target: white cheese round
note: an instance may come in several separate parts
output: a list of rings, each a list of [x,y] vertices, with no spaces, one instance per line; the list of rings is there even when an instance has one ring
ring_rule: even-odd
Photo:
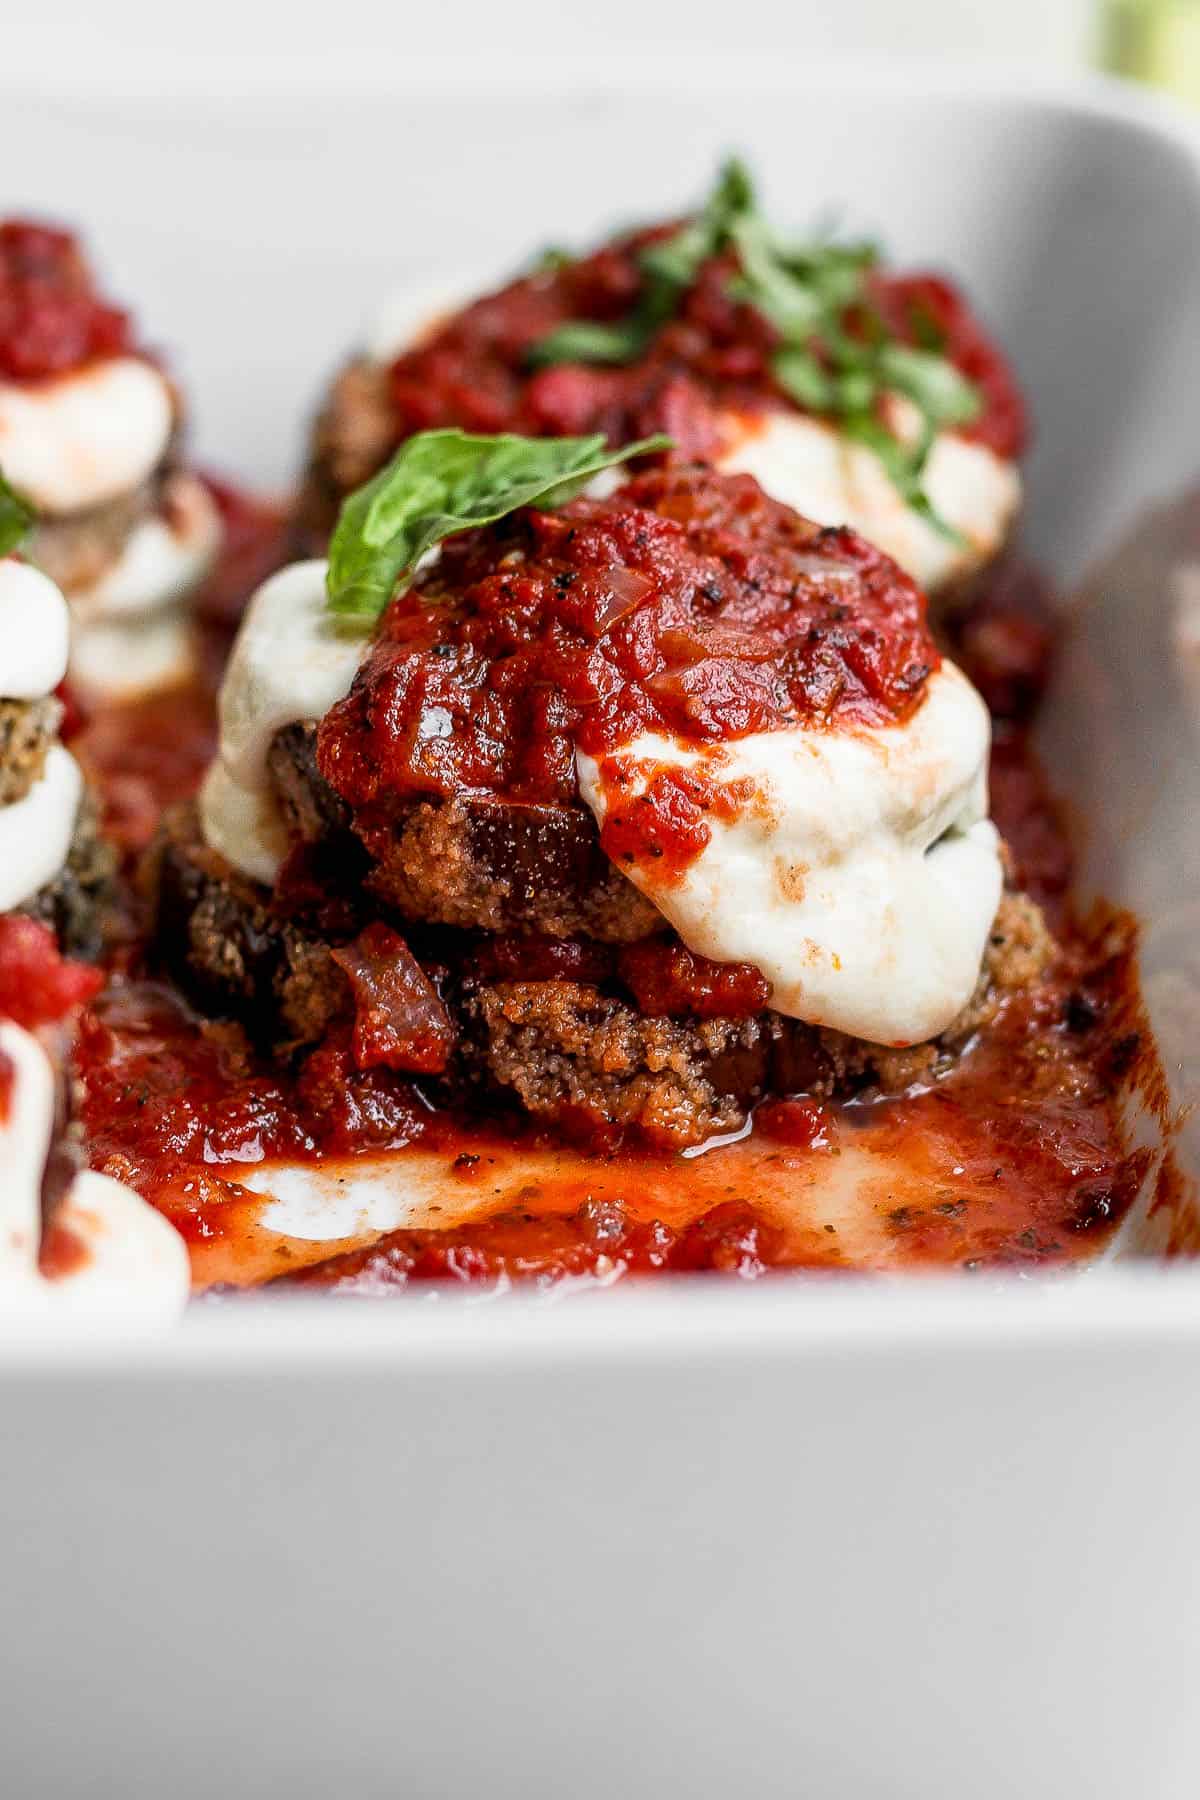
[[[41,776],[21,800],[0,807],[0,913],[21,906],[58,875],[67,859],[82,795],[82,776],[73,756],[58,743],[50,747]]]
[[[277,731],[292,723],[320,719],[349,689],[372,640],[358,623],[344,624],[327,610],[324,559],[293,565],[271,578],[254,596],[243,620],[221,687],[218,709],[220,736],[218,753],[200,793],[200,818],[206,841],[244,873],[267,884],[274,879],[287,848],[287,833],[274,801],[267,770],[267,754]]]
[[[62,593],[48,577],[31,565],[10,557],[0,561],[0,699],[37,700],[51,693],[63,679],[67,669],[69,638],[69,612]]]
[[[209,571],[220,545],[222,533],[220,516],[208,489],[194,475],[175,475],[168,484],[165,508],[140,522],[130,534],[119,556],[90,587],[72,589],[70,598],[75,617],[89,623],[144,614],[186,597]]]
[[[53,1125],[55,1105],[55,1079],[49,1059],[36,1038],[9,1020],[0,1020],[0,1053],[11,1064],[12,1080],[7,1111],[0,1113],[0,1282],[0,1293],[12,1283],[25,1279],[36,1264],[40,1234],[42,1176]]]
[[[43,1319],[107,1320],[119,1328],[170,1321],[182,1312],[190,1292],[190,1266],[186,1247],[169,1222],[132,1191],[108,1177],[85,1170],[76,1176],[55,1220],[73,1234],[84,1252],[67,1274],[51,1279],[40,1274],[38,1263],[41,1229],[41,1181],[53,1133],[55,1078],[50,1058],[35,1036],[9,1020],[0,1020],[0,1051],[12,1064],[13,1084],[8,1112],[0,1121],[0,1334]]]
[[[166,379],[153,365],[132,356],[107,359],[49,380],[26,384],[0,382],[0,465],[11,484],[41,513],[61,516],[97,506],[139,486],[159,466],[173,427],[173,402]]]
[[[71,674],[73,683],[86,698],[104,702],[123,702],[188,679],[194,667],[194,647],[190,616],[184,606],[167,606],[150,615],[100,620],[93,623],[72,619]]]
[[[709,843],[675,883],[658,878],[652,862],[622,868],[693,951],[717,961],[753,963],[772,985],[771,1007],[789,1016],[894,1047],[923,1041],[946,1028],[971,997],[1002,890],[999,838],[986,817],[990,721],[981,699],[956,666],[946,663],[930,678],[923,703],[906,723],[882,728],[782,730],[704,747],[649,733],[597,759],[576,753],[581,793],[602,828],[612,794],[636,797],[656,770],[703,766],[724,785],[746,783],[731,820],[711,818]]]
[[[945,431],[935,438],[924,475],[924,488],[937,513],[960,534],[961,543],[943,535],[904,502],[876,452],[841,435],[833,424],[803,414],[783,411],[724,416],[726,448],[715,465],[723,471],[749,473],[775,499],[823,525],[849,525],[890,556],[924,588],[932,592],[969,575],[995,557],[1008,536],[1021,501],[1021,482],[1016,463],[998,458],[989,448]]]

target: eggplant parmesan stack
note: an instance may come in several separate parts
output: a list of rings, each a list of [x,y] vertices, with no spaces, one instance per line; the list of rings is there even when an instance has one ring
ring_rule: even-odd
[[[28,554],[65,592],[72,610],[72,678],[81,689],[100,696],[124,696],[181,677],[191,665],[185,601],[212,563],[222,532],[218,512],[206,488],[180,461],[182,410],[179,392],[155,360],[139,344],[128,315],[102,296],[76,241],[66,233],[20,219],[0,223],[0,470],[37,519]]]
[[[321,551],[344,497],[377,472],[399,443],[417,431],[448,426],[549,436],[600,431],[615,446],[657,430],[672,435],[676,455],[755,475],[771,495],[825,525],[849,524],[893,556],[943,606],[961,594],[1004,545],[1019,509],[1026,426],[1021,393],[1005,358],[955,286],[937,275],[891,273],[871,245],[784,240],[763,217],[745,169],[731,163],[696,216],[621,234],[583,257],[551,252],[523,277],[480,297],[463,281],[399,292],[330,390],[316,423],[299,514],[303,549]]]
[[[98,971],[63,959],[54,933],[74,951],[94,954],[100,947],[113,867],[111,852],[101,843],[78,765],[57,737],[62,708],[53,693],[66,671],[69,626],[66,602],[46,575],[11,556],[0,560],[0,1328],[35,1311],[107,1311],[117,1322],[172,1316],[182,1308],[188,1291],[188,1260],[181,1241],[167,1222],[118,1181],[83,1170],[83,1144],[75,1126],[70,1057],[77,1013],[102,985]]]
[[[0,560],[0,912],[20,911],[44,920],[73,954],[97,955],[103,938],[103,909],[110,899],[115,856],[98,834],[96,812],[74,759],[58,738],[63,709],[55,693],[67,670],[69,628],[68,609],[60,592],[43,573],[11,556]]]
[[[417,440],[345,514],[331,557],[284,570],[252,600],[222,688],[220,751],[195,810],[175,816],[155,855],[158,954],[203,1011],[240,1021],[258,1046],[293,1067],[333,1043],[355,1068],[417,1081],[429,1098],[480,1113],[515,1109],[554,1131],[606,1147],[624,1136],[677,1150],[738,1129],[765,1094],[846,1095],[902,1088],[942,1071],[1011,991],[1037,979],[1054,948],[1035,904],[1005,889],[1003,849],[987,816],[988,713],[963,675],[938,655],[915,583],[855,533],[814,525],[767,497],[754,479],[679,462],[641,474],[609,495],[569,499],[547,475],[532,506],[485,499],[457,509],[427,485],[436,458],[540,455],[559,447],[443,432]]]

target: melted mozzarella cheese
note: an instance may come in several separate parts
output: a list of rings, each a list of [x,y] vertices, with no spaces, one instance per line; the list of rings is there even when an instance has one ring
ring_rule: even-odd
[[[206,841],[243,872],[260,882],[272,882],[287,848],[287,834],[268,778],[267,755],[277,731],[292,723],[319,719],[347,693],[371,639],[357,625],[348,628],[327,611],[325,560],[318,559],[286,568],[261,587],[248,608],[226,670],[219,700],[220,748],[200,793],[200,818]]]
[[[166,379],[151,364],[136,358],[119,356],[52,379],[26,385],[0,382],[0,462],[10,483],[42,513],[60,516],[98,506],[139,486],[154,471],[164,455],[173,427],[173,401]]]
[[[0,698],[26,701],[40,699],[53,691],[64,678],[68,665],[69,615],[66,603],[55,583],[31,565],[9,558],[0,561]]]
[[[190,616],[184,607],[165,607],[153,614],[132,619],[101,620],[94,623],[72,621],[71,672],[73,685],[89,700],[125,701],[187,679],[194,667],[194,647]]]
[[[90,623],[148,613],[186,597],[210,569],[221,541],[221,521],[214,502],[205,486],[192,475],[177,475],[166,485],[165,508],[140,522],[131,533],[119,556],[90,587],[71,590],[71,605],[76,618]]]
[[[221,544],[221,518],[207,488],[192,475],[180,474],[168,482],[164,508],[135,527],[119,557],[92,586],[71,592],[71,675],[78,686],[91,696],[107,700],[125,700],[189,677],[195,655],[186,601],[211,567]]]
[[[71,1233],[83,1252],[66,1275],[44,1278],[38,1269],[42,1176],[53,1132],[55,1079],[50,1059],[36,1037],[9,1021],[0,1021],[0,1050],[12,1067],[12,1091],[7,1115],[0,1120],[0,1331],[24,1326],[46,1315],[55,1322],[65,1316],[107,1320],[122,1329],[132,1325],[170,1321],[182,1311],[190,1291],[190,1265],[185,1245],[169,1223],[130,1189],[103,1175],[85,1171],[76,1176],[56,1216],[56,1223]]]
[[[0,912],[23,905],[58,875],[67,859],[82,795],[82,775],[72,755],[56,743],[49,749],[41,776],[23,798],[0,808]]]
[[[944,1030],[971,998],[1000,896],[1002,877],[998,835],[986,818],[989,721],[982,701],[959,670],[943,663],[914,716],[905,725],[855,730],[785,730],[703,747],[648,733],[598,759],[576,753],[581,793],[602,827],[611,795],[636,796],[656,770],[703,766],[723,784],[744,784],[731,819],[710,818],[710,841],[677,882],[655,878],[654,866],[640,861],[625,871],[695,952],[718,961],[754,963],[772,984],[772,1006],[784,1014],[886,1045],[917,1043]]]
[[[35,1263],[40,1235],[41,1181],[53,1124],[55,1100],[54,1076],[48,1057],[35,1038],[9,1020],[0,1020],[0,1052],[12,1067],[8,1111],[0,1117],[0,1251],[0,1287],[24,1277]]]
[[[934,441],[924,475],[925,491],[938,514],[959,533],[960,543],[944,535],[905,504],[879,457],[870,448],[843,437],[832,424],[802,414],[779,412],[725,417],[726,448],[715,465],[724,471],[752,474],[772,497],[825,526],[848,524],[889,555],[922,586],[933,591],[970,575],[997,554],[1006,540],[1020,503],[1021,483],[1017,467],[984,447],[952,433],[940,433]],[[902,424],[911,425],[911,414],[897,407]]]

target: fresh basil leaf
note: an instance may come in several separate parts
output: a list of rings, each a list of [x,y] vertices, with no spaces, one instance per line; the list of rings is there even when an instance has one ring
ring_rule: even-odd
[[[912,399],[928,420],[939,426],[953,427],[972,423],[979,415],[982,403],[979,391],[954,364],[941,356],[894,342],[882,345],[879,352],[879,369],[881,381]]]
[[[776,353],[772,362],[773,373],[778,384],[799,406],[816,413],[825,413],[832,409],[835,391],[834,381],[812,352],[802,348],[785,348]]]
[[[422,557],[445,538],[474,527],[489,524],[524,506],[563,504],[597,474],[637,456],[670,448],[672,439],[659,435],[611,451],[600,434],[576,438],[532,439],[510,434],[483,436],[446,428],[409,438],[385,469],[344,502],[330,545],[327,590],[332,612],[369,618],[381,614],[402,578],[411,576]]]
[[[775,257],[765,225],[757,216],[737,220],[731,229],[731,241],[738,254],[742,273],[735,290],[765,316],[788,343],[803,343],[821,327],[825,310],[818,295]]]
[[[865,368],[841,370],[836,377],[834,383],[835,403],[832,410],[840,414],[852,414],[869,411],[878,394],[878,383],[873,372]]]
[[[633,362],[645,351],[657,330],[673,316],[704,262],[725,244],[737,220],[754,209],[754,191],[748,171],[736,158],[724,163],[713,191],[700,212],[667,237],[640,250],[638,261],[644,280],[640,300],[627,318],[614,324],[583,320],[568,322],[533,345],[525,355],[531,368],[564,363],[623,364]]]
[[[719,237],[702,219],[684,224],[673,236],[645,246],[638,254],[638,265],[645,277],[651,294],[657,298],[673,300],[682,295],[694,280],[704,261],[712,254]]]
[[[719,171],[717,183],[705,209],[705,215],[718,224],[726,224],[735,217],[756,210],[757,199],[752,176],[744,162],[739,157],[727,157]]]
[[[566,322],[530,348],[526,359],[531,367],[547,367],[563,363],[622,364],[635,360],[645,346],[646,334],[634,320],[611,324],[581,320]]]
[[[19,547],[35,522],[35,514],[31,507],[17,494],[0,469],[0,556],[8,556]]]
[[[571,265],[575,258],[572,252],[558,245],[551,244],[544,247],[531,261],[529,268],[529,274],[555,273]]]
[[[878,249],[872,244],[835,244],[819,241],[790,245],[773,240],[773,253],[777,261],[798,281],[809,287],[826,312],[837,318],[862,295],[864,274],[878,261]]]
[[[947,341],[946,331],[925,301],[916,297],[909,301],[905,308],[910,332],[917,346],[922,349],[939,354],[944,353]]]
[[[739,221],[757,216],[755,191],[749,172],[739,159],[729,158],[721,167],[715,187],[698,214],[686,222],[670,237],[648,246],[640,253],[639,262],[648,274],[683,291],[691,285],[704,261],[719,250],[730,237]]]
[[[892,484],[907,506],[921,516],[945,539],[959,546],[966,544],[962,534],[939,514],[930,501],[923,485],[923,477],[934,435],[933,429],[927,422],[917,443],[912,446],[902,443],[873,413],[856,413],[841,420],[843,434],[873,451],[882,463]]]

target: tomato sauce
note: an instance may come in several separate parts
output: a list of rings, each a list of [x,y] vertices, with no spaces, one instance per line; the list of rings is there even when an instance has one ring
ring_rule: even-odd
[[[793,726],[880,725],[909,717],[940,660],[918,588],[891,561],[847,528],[818,528],[767,497],[752,478],[679,467],[638,475],[615,502],[581,499],[556,512],[534,512],[449,542],[435,570],[388,606],[379,636],[351,692],[326,718],[318,735],[321,773],[351,806],[381,811],[431,795],[482,793],[517,802],[569,804],[577,798],[575,749],[598,755],[645,731],[666,733],[701,745]],[[663,774],[626,807],[614,807],[601,842],[616,862],[643,853],[663,859],[662,870],[684,868],[709,839],[705,817],[731,795],[701,769]]]
[[[829,1104],[802,1098],[763,1102],[743,1140],[683,1158],[628,1148],[603,1156],[565,1145],[512,1117],[462,1119],[424,1104],[419,1089],[384,1071],[359,1072],[335,1046],[321,1051],[293,1078],[257,1066],[230,1028],[201,1022],[165,989],[135,985],[111,990],[86,1015],[79,1059],[92,1164],[134,1185],[164,1211],[188,1241],[201,1285],[284,1279],[373,1294],[428,1280],[503,1284],[515,1277],[601,1281],[656,1270],[714,1269],[749,1277],[774,1269],[1033,1268],[1066,1264],[1096,1253],[1131,1205],[1150,1167],[1150,1152],[1124,1145],[1113,1097],[1149,1049],[1135,996],[1134,935],[1126,921],[1107,919],[1072,937],[1054,980],[1013,1002],[947,1077],[895,1099]],[[336,1206],[339,1188],[377,1170],[390,1192],[439,1195],[417,1229],[387,1230],[346,1223],[345,1239],[297,1238],[271,1222],[271,1170],[276,1159],[311,1166]]]
[[[65,959],[59,952],[52,932],[41,922],[16,914],[0,915],[0,1018],[11,1020],[28,1030],[59,1023],[99,991],[103,978],[96,969]]]
[[[129,314],[107,303],[99,293],[77,240],[69,233],[29,220],[10,219],[0,223],[0,378],[31,383],[61,375],[99,359],[132,352],[136,348]]]
[[[723,448],[723,415],[801,410],[774,380],[770,363],[780,336],[761,312],[729,294],[738,264],[726,253],[704,262],[674,317],[658,329],[644,351],[626,366],[587,366],[577,363],[531,369],[530,352],[538,342],[565,324],[584,320],[613,324],[634,310],[644,287],[638,254],[676,229],[669,225],[628,235],[586,257],[523,278],[459,311],[391,365],[390,386],[397,443],[418,430],[453,425],[484,432],[513,431],[538,437],[602,432],[613,445],[665,430],[683,457],[714,456]],[[1007,459],[1021,455],[1028,434],[1023,402],[1008,364],[952,283],[929,274],[898,276],[875,270],[868,276],[867,301],[901,343],[942,353],[974,383],[982,399],[981,411],[963,432]],[[843,326],[853,332],[858,323],[849,313]]]

